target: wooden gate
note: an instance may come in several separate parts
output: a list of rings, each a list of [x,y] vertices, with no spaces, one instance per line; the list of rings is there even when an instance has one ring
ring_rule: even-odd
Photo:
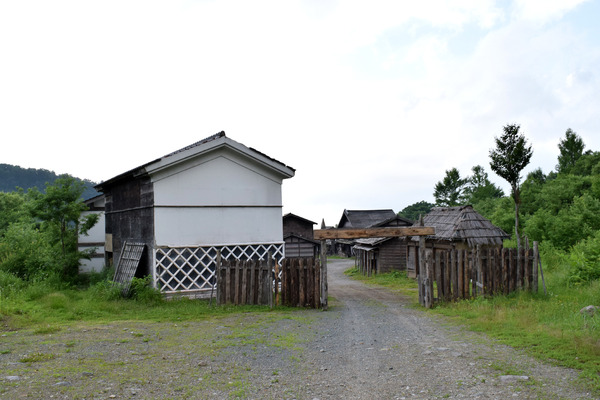
[[[321,301],[321,266],[320,260],[312,258],[294,258],[283,260],[281,268],[281,290],[279,298],[279,304],[294,307],[304,307],[319,308]],[[275,285],[276,292],[279,285]]]
[[[248,261],[236,260],[229,261],[217,259],[217,275],[216,290],[217,304],[232,304],[239,305],[252,304],[273,306],[278,304],[295,307],[308,307],[317,308],[321,306],[321,275],[320,260],[312,258],[305,258],[283,259],[281,267],[269,257],[269,260],[252,260]]]
[[[216,267],[217,271],[216,276],[217,304],[226,304],[231,303],[237,305],[253,304],[273,306],[273,288],[272,267],[273,261],[270,257],[268,260],[221,260],[219,256]]]

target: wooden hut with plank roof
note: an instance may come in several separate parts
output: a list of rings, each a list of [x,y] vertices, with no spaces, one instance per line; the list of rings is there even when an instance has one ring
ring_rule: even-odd
[[[504,239],[511,237],[500,228],[494,225],[480,214],[475,211],[471,205],[451,207],[434,207],[423,219],[424,226],[435,227],[436,235],[426,237],[426,246],[436,251],[441,251],[451,249],[467,249],[474,248],[480,245],[484,247],[502,247]],[[414,238],[408,242],[407,272],[409,276],[414,277],[418,274],[418,239]]]
[[[372,273],[390,272],[396,270],[403,270],[406,268],[407,252],[407,243],[408,241],[406,237],[377,237],[373,238],[365,238],[357,239],[353,248],[356,258],[358,267],[369,276]],[[413,221],[396,215],[395,216],[379,223],[369,226],[372,227],[398,227],[413,226]]]

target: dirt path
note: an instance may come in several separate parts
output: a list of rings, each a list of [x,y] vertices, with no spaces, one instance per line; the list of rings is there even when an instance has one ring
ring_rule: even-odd
[[[485,399],[530,398],[563,399],[594,398],[588,394],[573,389],[570,384],[577,376],[573,371],[544,365],[505,346],[495,344],[482,335],[478,335],[444,324],[438,319],[425,316],[422,311],[409,308],[407,299],[385,289],[369,287],[343,276],[343,271],[352,265],[343,260],[329,262],[329,285],[331,297],[335,299],[326,319],[327,323],[321,325],[323,334],[315,340],[307,358],[320,372],[314,375],[306,387],[319,399],[349,398],[358,399],[413,399],[454,398]]]
[[[353,263],[343,259],[329,262],[330,311],[305,310],[279,313],[244,314],[208,320],[177,323],[120,322],[99,326],[73,326],[43,336],[32,332],[5,332],[0,339],[0,398],[75,399],[214,399],[240,398],[263,399],[538,399],[581,399],[594,397],[571,386],[577,375],[574,371],[545,365],[507,347],[495,344],[484,336],[466,332],[409,307],[406,299],[383,289],[373,288],[347,278],[342,273]],[[33,355],[42,359],[29,363],[22,362],[24,355]]]

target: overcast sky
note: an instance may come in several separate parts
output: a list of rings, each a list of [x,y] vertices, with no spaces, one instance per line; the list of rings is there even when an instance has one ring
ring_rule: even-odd
[[[557,164],[558,143],[569,127],[581,135],[588,150],[600,149],[600,1],[556,0],[492,1],[475,0],[435,1],[313,1],[45,1],[7,0],[0,3],[0,162],[31,168],[43,168],[99,182],[223,130],[232,139],[259,150],[296,169],[296,177],[283,182],[284,213],[291,212],[320,223],[323,217],[329,226],[338,222],[344,209],[392,208],[395,212],[421,200],[433,202],[433,187],[454,166],[466,177],[474,165],[484,165],[492,181],[509,191],[506,183],[489,169],[489,152],[505,124],[518,123],[535,150],[528,170],[540,167],[548,174]]]

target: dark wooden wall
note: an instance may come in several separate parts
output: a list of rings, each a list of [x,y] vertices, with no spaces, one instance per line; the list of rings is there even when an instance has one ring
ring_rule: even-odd
[[[122,246],[125,241],[133,241],[146,244],[146,248],[138,270],[138,276],[152,273],[152,261],[151,252],[153,248],[154,232],[154,223],[153,210],[154,200],[153,185],[148,176],[142,176],[131,180],[117,182],[109,187],[103,188],[106,195],[106,209],[105,213],[106,223],[106,233],[112,235],[113,260],[116,264],[119,259]]]
[[[304,240],[301,238],[292,236],[285,238],[285,258],[296,258],[300,257],[305,258],[312,257],[316,257],[318,253],[318,246],[314,243]]]
[[[283,233],[284,237],[288,234],[293,234],[307,238],[312,239],[314,238],[313,231],[313,224],[310,222],[301,220],[297,218],[291,217],[285,217],[283,220]]]
[[[378,246],[378,272],[384,273],[396,270],[406,270],[407,247],[407,243],[405,239],[397,238],[392,238]]]

